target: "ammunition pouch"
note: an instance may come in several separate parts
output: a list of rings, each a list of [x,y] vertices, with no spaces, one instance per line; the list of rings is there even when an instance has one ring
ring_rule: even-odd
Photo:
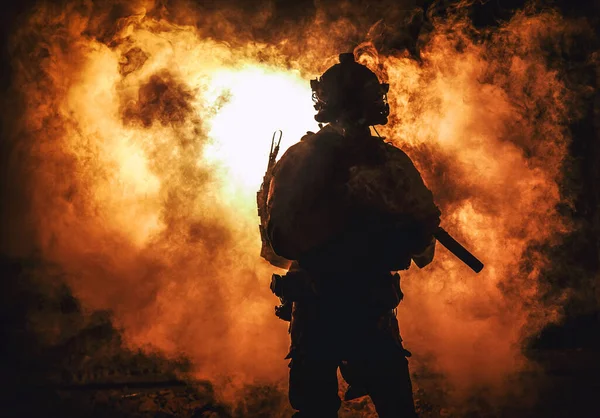
[[[275,295],[281,299],[294,302],[304,299],[309,296],[315,294],[316,290],[312,279],[306,272],[299,270],[293,270],[282,276],[274,273],[272,276],[270,288]]]
[[[278,318],[287,322],[291,322],[292,317],[292,313],[293,303],[294,302],[286,301],[280,305],[275,307],[275,314]]]
[[[306,272],[299,270],[292,270],[284,275],[273,274],[271,279],[270,290],[281,300],[281,305],[275,307],[275,315],[285,321],[291,321],[292,307],[293,302],[299,301],[316,294],[316,290],[312,279]]]

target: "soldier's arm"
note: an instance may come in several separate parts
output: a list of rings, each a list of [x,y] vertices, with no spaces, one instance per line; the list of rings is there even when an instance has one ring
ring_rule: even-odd
[[[392,161],[397,171],[397,181],[400,183],[396,189],[398,193],[407,193],[396,198],[406,200],[406,212],[409,216],[410,221],[418,225],[412,257],[415,263],[421,268],[429,264],[433,260],[435,249],[435,239],[433,235],[439,226],[441,213],[434,201],[433,194],[425,184],[420,173],[414,165],[411,159],[400,149],[393,147],[390,151],[393,155]]]
[[[408,199],[408,209],[412,217],[417,221],[423,223],[432,234],[439,227],[441,213],[434,200],[433,194],[429,188],[425,185],[421,175],[409,157],[401,150],[394,147],[394,159],[399,168],[402,172],[404,179],[397,180],[407,182],[408,196],[403,196]]]

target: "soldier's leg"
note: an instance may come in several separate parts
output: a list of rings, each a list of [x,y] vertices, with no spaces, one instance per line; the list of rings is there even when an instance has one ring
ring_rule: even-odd
[[[338,393],[337,368],[337,362],[322,358],[294,356],[290,363],[289,390],[289,398],[291,406],[299,412],[293,417],[298,418],[337,418],[341,402]]]
[[[370,396],[375,406],[377,412],[380,418],[415,418],[417,415],[415,410],[407,359],[399,352],[394,356],[388,356],[385,362],[376,361],[370,368],[368,390]]]
[[[304,303],[295,303],[292,316],[291,331],[292,348],[290,353],[289,398],[291,406],[299,412],[295,417],[314,418],[337,418],[337,413],[341,403],[338,392],[337,370],[339,361],[335,348],[335,328],[331,329],[333,325],[327,315],[323,315],[318,304],[308,301]]]
[[[417,417],[415,409],[407,358],[405,357],[408,353],[403,348],[396,317],[391,311],[382,317],[367,333],[371,337],[369,346],[365,350],[358,366],[362,368],[365,378],[365,386],[374,404],[380,418],[413,418]]]

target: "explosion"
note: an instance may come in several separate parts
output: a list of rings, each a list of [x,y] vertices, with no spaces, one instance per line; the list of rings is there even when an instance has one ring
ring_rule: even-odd
[[[109,309],[129,345],[190,358],[197,377],[236,382],[279,382],[286,377],[287,326],[272,315],[276,300],[267,288],[273,268],[261,259],[255,196],[266,167],[271,136],[275,130],[283,130],[282,153],[308,131],[316,131],[309,81],[334,62],[346,39],[339,26],[322,21],[298,37],[259,43],[216,24],[211,31],[222,31],[220,40],[180,16],[194,11],[184,7],[169,14],[148,4],[110,22],[99,5],[75,2],[62,11],[47,5],[39,5],[13,37],[15,88],[25,101],[15,146],[22,158],[14,163],[27,167],[30,210],[23,215],[35,231],[34,247],[46,259],[61,267],[70,286],[87,309]],[[535,15],[523,12],[479,42],[459,22],[438,22],[422,47],[420,63],[407,54],[377,52],[371,39],[356,48],[357,57],[390,83],[391,122],[379,132],[413,159],[442,209],[442,225],[485,263],[486,268],[477,276],[439,245],[434,263],[420,271],[414,266],[401,277],[406,298],[398,314],[405,345],[413,352],[412,371],[429,369],[442,374],[457,394],[481,387],[499,388],[506,379],[526,366],[520,344],[561,312],[539,300],[542,272],[549,262],[536,245],[556,243],[569,226],[559,214],[561,167],[569,140],[570,96],[558,69],[548,66],[544,45],[566,30],[567,24],[553,11]],[[303,43],[311,48],[310,55],[289,45]]]

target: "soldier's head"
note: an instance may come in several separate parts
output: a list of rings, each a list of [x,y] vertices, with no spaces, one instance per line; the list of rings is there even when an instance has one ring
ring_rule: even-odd
[[[373,125],[386,125],[389,112],[389,106],[387,100],[388,84],[380,83],[376,75],[365,66],[356,62],[353,53],[344,53],[339,55],[340,63],[332,66],[318,79],[311,80],[311,87],[313,91],[313,99],[317,113],[314,120],[324,123],[336,122],[346,124],[350,123],[366,127]]]

